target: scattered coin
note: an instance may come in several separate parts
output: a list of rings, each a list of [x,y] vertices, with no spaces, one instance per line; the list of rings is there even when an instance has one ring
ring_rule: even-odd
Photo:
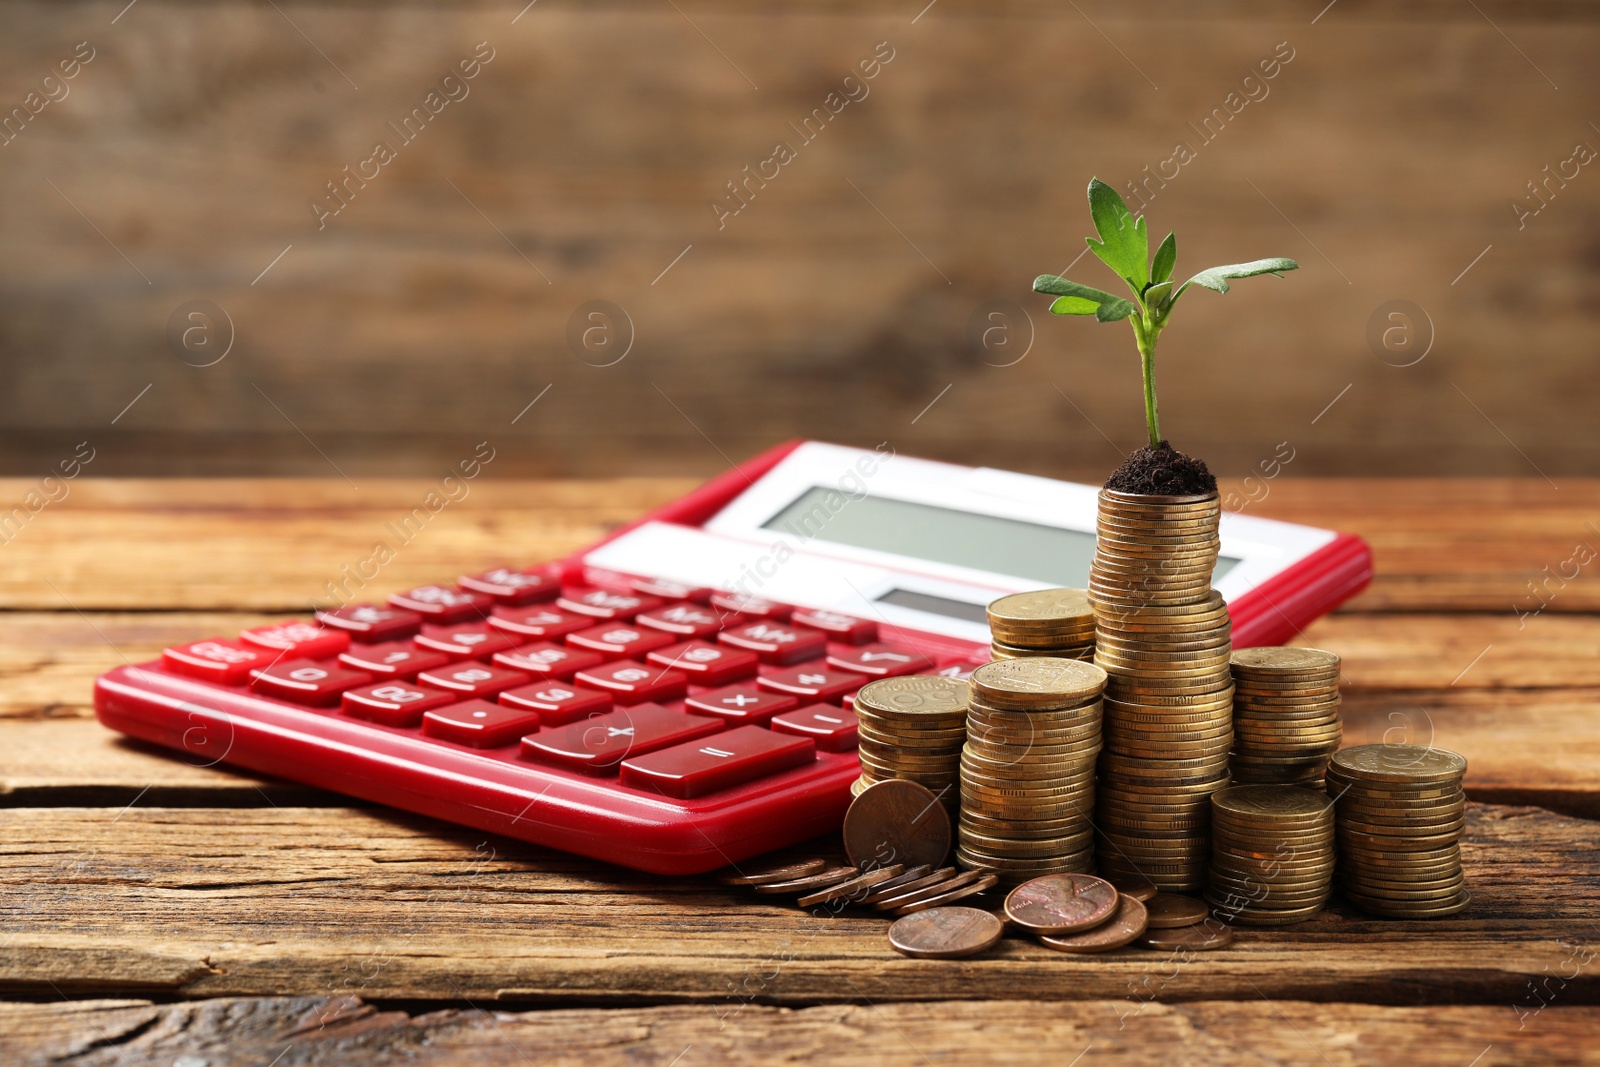
[[[757,893],[771,894],[806,893],[816,889],[837,884],[858,876],[861,872],[857,867],[833,866],[819,872],[799,878],[781,882],[761,884],[752,887]]]
[[[984,874],[973,881],[930,898],[903,904],[893,912],[897,915],[906,915],[923,910],[944,906],[985,892],[997,885],[999,880],[995,874]]]
[[[898,876],[905,870],[901,863],[890,866],[872,870],[855,878],[815,891],[799,899],[798,904],[803,907],[840,900],[857,900],[869,890]]]
[[[718,880],[721,884],[733,886],[752,886],[785,881],[820,872],[827,867],[827,861],[819,858],[800,861],[772,861],[731,868],[726,872],[718,875]]]
[[[1118,892],[1108,881],[1087,874],[1060,874],[1032,879],[1013,889],[1005,900],[1004,913],[1011,922],[1036,934],[1053,935],[1075,933],[1091,929],[1107,921],[1117,910]]]
[[[1073,934],[1040,936],[1040,943],[1049,948],[1059,951],[1082,954],[1099,953],[1126,946],[1145,933],[1148,925],[1148,913],[1143,903],[1133,896],[1120,896],[1117,909],[1111,919],[1097,927]]]
[[[948,856],[951,840],[950,815],[936,795],[924,786],[905,779],[888,779],[874,783],[853,800],[845,816],[843,829],[844,845],[851,862],[860,868],[867,869],[893,864],[938,866]]]
[[[967,957],[987,950],[999,942],[1003,932],[1003,924],[993,914],[977,908],[944,906],[931,908],[898,919],[889,927],[888,936],[891,946],[904,955],[919,958],[946,959]]]
[[[945,880],[957,872],[955,867],[947,867],[933,872],[927,865],[910,868],[897,877],[875,887],[856,903],[863,906],[873,904],[881,900],[935,884]]]
[[[1212,918],[1199,923],[1173,928],[1149,928],[1138,940],[1138,944],[1144,947],[1162,950],[1179,950],[1206,951],[1225,947],[1233,941],[1234,935],[1230,927]]]
[[[1158,888],[1148,880],[1136,878],[1121,878],[1111,880],[1121,897],[1130,897],[1142,903],[1147,902],[1159,892]]]
[[[979,880],[982,875],[979,871],[966,871],[949,876],[938,882],[883,899],[873,904],[874,910],[893,911],[904,906],[933,899],[943,894],[971,884]]]
[[[1161,892],[1144,902],[1148,913],[1148,924],[1151,929],[1168,929],[1192,925],[1206,920],[1211,912],[1204,902],[1193,898],[1170,893]]]

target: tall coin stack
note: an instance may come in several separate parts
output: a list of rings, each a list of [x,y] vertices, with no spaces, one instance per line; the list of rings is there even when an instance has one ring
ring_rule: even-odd
[[[1243,785],[1221,790],[1211,795],[1213,855],[1206,896],[1222,920],[1250,925],[1286,925],[1310,919],[1322,910],[1330,894],[1335,863],[1335,815],[1333,803],[1326,795],[1307,789],[1281,785]]]
[[[1326,774],[1328,792],[1335,800],[1341,886],[1347,899],[1363,910],[1386,917],[1423,918],[1454,915],[1469,903],[1458,844],[1464,828],[1465,797],[1461,786],[1467,760],[1455,753],[1423,746],[1372,744],[1341,750],[1334,755]]]
[[[1309,648],[1265,647],[1235,651],[1232,655],[1232,672],[1235,686],[1231,772],[1235,784],[1293,784],[1322,789],[1324,770],[1340,743],[1343,731],[1339,714],[1339,657],[1333,653]]]
[[[1099,872],[1111,879],[1147,880],[1166,890],[1195,890],[1204,887],[1210,854],[1210,794],[1228,785],[1232,726],[1231,623],[1222,597],[1211,590],[1211,578],[1219,547],[1220,504],[1217,496],[1159,497],[1100,491],[1096,547],[1088,590],[1096,618],[1095,663],[1109,674],[1105,703],[1104,751],[1099,765]]]
[[[1080,589],[1056,588],[1008,595],[988,604],[987,614],[992,636],[991,656],[994,661],[1032,656],[1088,660],[1094,656],[1095,620],[1086,591]]]
[[[967,739],[961,758],[961,806],[956,857],[963,868],[994,873],[1005,885],[1015,885],[1046,874],[1085,873],[1092,869],[1094,844],[1093,816],[1096,757],[1100,749],[1101,701],[1107,675],[1093,664],[1071,659],[1030,657],[984,664],[972,672]]]
[[[967,682],[940,676],[915,675],[878,679],[860,688],[852,705],[859,722],[858,753],[863,773],[852,786],[852,796],[857,796],[870,785],[886,779],[910,779],[928,788],[953,812],[959,801],[958,780],[962,746],[966,739]]]

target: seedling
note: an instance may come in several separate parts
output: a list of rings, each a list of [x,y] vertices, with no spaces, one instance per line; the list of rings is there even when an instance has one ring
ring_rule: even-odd
[[[1132,301],[1053,275],[1041,275],[1032,283],[1035,291],[1056,296],[1049,310],[1058,315],[1093,315],[1102,323],[1128,319],[1133,329],[1141,359],[1147,427],[1151,449],[1161,446],[1154,375],[1156,344],[1179,298],[1194,284],[1222,293],[1229,291],[1228,280],[1267,274],[1282,277],[1282,272],[1299,268],[1292,259],[1272,258],[1206,269],[1175,288],[1171,280],[1176,258],[1175,234],[1169,232],[1150,260],[1145,217],[1134,217],[1119,194],[1108,185],[1094,178],[1087,189],[1092,219],[1100,240],[1086,238],[1089,248],[1128,285],[1136,297]]]

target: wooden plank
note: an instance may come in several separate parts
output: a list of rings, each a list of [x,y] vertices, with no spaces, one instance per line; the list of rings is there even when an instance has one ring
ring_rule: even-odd
[[[126,995],[133,990],[185,996],[306,995],[335,990],[375,998],[505,1004],[676,999],[717,1003],[743,994],[785,1004],[1006,997],[1023,988],[1039,1001],[1158,995],[1162,1000],[1259,999],[1261,989],[1287,999],[1513,1004],[1570,957],[1573,941],[1593,940],[1600,895],[1600,826],[1536,809],[1471,806],[1463,849],[1474,905],[1458,919],[1416,923],[1369,920],[1340,906],[1297,928],[1242,932],[1230,951],[1204,954],[1171,972],[1166,955],[1134,950],[1091,959],[1068,957],[1013,939],[983,959],[937,964],[900,961],[887,947],[881,917],[817,918],[699,878],[669,879],[636,874],[406,816],[334,809],[11,809],[0,810],[1,904],[9,918],[0,966],[0,990],[35,996]],[[1562,1004],[1594,1003],[1600,979],[1581,969],[1562,989]]]
[[[694,1064],[742,1066],[755,1061],[862,1062],[889,1067],[923,1067],[934,1057],[947,1064],[1067,1064],[1077,1056],[1105,1066],[1224,1063],[1246,1067],[1315,1062],[1337,1067],[1434,1063],[1494,1067],[1510,1064],[1600,1064],[1593,1034],[1600,1021],[1600,1008],[1559,1005],[1546,1008],[1524,1027],[1501,1006],[1396,1007],[1276,1001],[1147,1004],[1132,1023],[1126,1000],[1045,1005],[1026,1000],[836,1005],[794,1009],[749,1005],[727,1013],[699,1005],[525,1012],[450,1009],[419,1016],[378,1008],[352,996],[205,1000],[181,1005],[115,1000],[0,1005],[0,1048],[9,1049],[19,1067],[67,1062],[86,1067],[183,1061],[266,1063],[287,1051],[295,1063],[429,1066],[469,1062],[482,1067],[524,1067],[528,1063],[589,1067],[597,1062],[667,1064],[692,1052]]]

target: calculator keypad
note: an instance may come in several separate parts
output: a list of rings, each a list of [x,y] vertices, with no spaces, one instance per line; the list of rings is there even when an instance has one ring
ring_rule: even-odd
[[[724,726],[719,720],[683,714],[653,703],[643,704],[576,721],[562,727],[522,739],[523,754],[531,758],[590,773],[613,774],[618,764],[628,757],[718,733]]]
[[[372,678],[367,673],[350,670],[328,662],[319,663],[308,659],[283,659],[251,672],[251,687],[261,693],[299,704],[317,707],[339,704],[343,691],[371,682]]]
[[[495,601],[490,596],[445,585],[426,585],[389,596],[390,605],[415,612],[436,623],[449,624],[482,618],[488,613]]]
[[[424,733],[444,740],[477,748],[491,748],[514,743],[540,729],[540,717],[537,713],[474,699],[427,712],[422,716]]]
[[[408,638],[417,633],[424,617],[416,612],[384,605],[358,604],[317,612],[316,619],[326,627],[347,632],[353,641],[375,643]]]
[[[619,776],[623,785],[655,791],[674,798],[688,799],[813,762],[815,744],[808,738],[786,736],[751,725],[722,732],[701,741],[692,741],[622,761]]]

